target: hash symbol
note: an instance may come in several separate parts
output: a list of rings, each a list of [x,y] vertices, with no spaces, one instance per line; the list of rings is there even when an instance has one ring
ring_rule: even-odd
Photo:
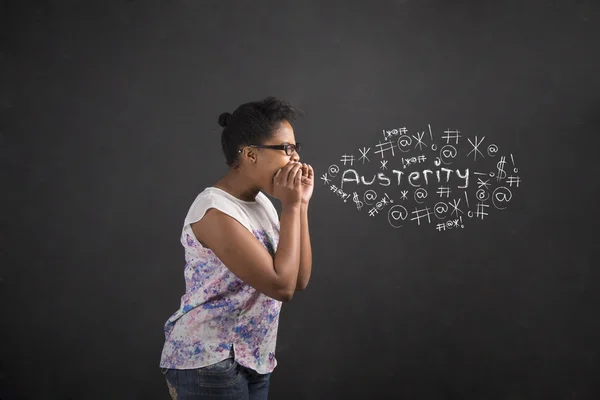
[[[511,176],[509,176],[507,182],[512,188],[513,183],[514,184],[516,184],[516,187],[519,187],[520,179],[520,177],[516,176],[517,177]]]
[[[387,169],[387,164],[388,160],[382,160],[380,161],[381,163],[381,167],[379,167],[383,170]]]
[[[415,211],[412,212],[412,214],[415,214],[415,217],[411,218],[411,222],[413,220],[417,220],[419,226],[421,218],[425,218],[426,217],[428,221],[428,223],[432,223],[430,217],[431,213],[429,207],[425,207],[425,208],[418,210],[415,206]]]
[[[443,197],[444,195],[448,198],[450,193],[450,189],[449,187],[445,187],[441,186],[443,187],[439,187],[437,193],[441,196],[439,197]]]
[[[417,157],[418,161],[421,163],[421,162],[425,162],[426,160],[426,159],[425,155],[421,155]]]
[[[446,224],[444,223],[438,223],[437,226],[437,230],[440,231],[445,231],[446,229]]]
[[[345,165],[349,162],[352,167],[354,160],[354,156],[352,155],[348,155],[344,154],[341,160],[344,164]]]
[[[363,164],[365,163],[365,159],[370,162],[369,158],[367,157],[367,153],[369,152],[371,148],[362,147],[364,148],[361,150],[359,149],[360,153],[361,151],[361,156],[358,161],[363,160]]]
[[[449,142],[451,139],[455,139],[456,140],[455,144],[458,144],[460,135],[457,134],[461,132],[458,130],[450,131],[452,130],[447,130],[443,132],[446,133],[446,136],[441,137],[447,141],[446,144],[449,144]]]
[[[481,144],[485,138],[485,136],[479,141],[477,140],[477,136],[475,136],[475,143],[474,145],[468,137],[468,140],[469,142],[473,148],[467,155],[467,157],[473,152],[475,151],[474,157],[474,161],[476,161],[476,157],[477,153],[479,153],[483,159],[484,156],[478,148]]]
[[[373,216],[372,217],[376,215],[378,212],[378,211],[374,206],[369,212],[369,216]]]
[[[330,180],[327,176],[327,172],[326,174],[325,172],[321,178],[324,182],[324,184],[326,184],[330,182]]]
[[[477,203],[476,216],[476,217],[480,217],[483,221],[484,216],[486,216],[489,214],[485,212],[485,208],[489,207],[489,205],[479,202],[481,203]]]
[[[396,155],[394,153],[394,144],[390,141],[389,140],[387,141],[382,144],[380,141],[376,146],[380,148],[381,149],[375,152],[376,153],[381,153],[382,158],[383,160],[384,156],[383,153],[388,150],[391,150],[392,156]],[[386,146],[386,148],[383,147]]]

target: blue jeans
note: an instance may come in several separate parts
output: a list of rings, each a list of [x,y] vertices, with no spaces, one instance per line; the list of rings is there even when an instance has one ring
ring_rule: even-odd
[[[217,363],[197,369],[183,370],[162,368],[161,370],[166,379],[170,394],[173,400],[198,400],[209,399],[232,400],[267,400],[269,386],[270,374],[259,374],[254,370],[241,366],[232,357]]]

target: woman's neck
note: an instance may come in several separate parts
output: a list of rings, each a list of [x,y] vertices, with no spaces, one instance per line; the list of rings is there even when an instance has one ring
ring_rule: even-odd
[[[259,191],[252,183],[249,178],[245,176],[240,172],[233,169],[230,169],[226,175],[213,186],[225,191],[235,197],[245,201],[255,201],[257,195]]]

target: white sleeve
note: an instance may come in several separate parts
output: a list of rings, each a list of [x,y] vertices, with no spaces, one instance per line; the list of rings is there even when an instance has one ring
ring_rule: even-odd
[[[191,206],[185,219],[184,224],[184,229],[193,223],[199,221],[209,209],[214,208],[230,216],[239,222],[251,232],[252,230],[250,222],[248,218],[238,205],[224,197],[212,195],[201,194],[196,199]]]
[[[259,196],[260,200],[262,204],[266,209],[272,222],[275,226],[279,227],[279,217],[276,209],[271,201],[266,195],[261,192],[260,191]]]

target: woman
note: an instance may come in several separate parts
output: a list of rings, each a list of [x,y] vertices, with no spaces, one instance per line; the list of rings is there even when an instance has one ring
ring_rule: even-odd
[[[186,260],[185,272],[186,291],[181,300],[180,308],[165,324],[165,340],[160,365],[173,399],[267,399],[270,375],[277,364],[275,353],[279,314],[282,302],[290,301],[295,291],[306,288],[311,274],[312,258],[307,212],[314,185],[314,172],[311,166],[299,162],[300,143],[296,142],[291,122],[302,113],[284,102],[271,97],[261,101],[242,104],[233,114],[222,113],[218,123],[224,127],[221,139],[222,147],[229,169],[226,175],[213,186],[203,190],[192,203],[184,222],[181,238]],[[264,193],[279,199],[282,207],[280,219],[272,203]]]

